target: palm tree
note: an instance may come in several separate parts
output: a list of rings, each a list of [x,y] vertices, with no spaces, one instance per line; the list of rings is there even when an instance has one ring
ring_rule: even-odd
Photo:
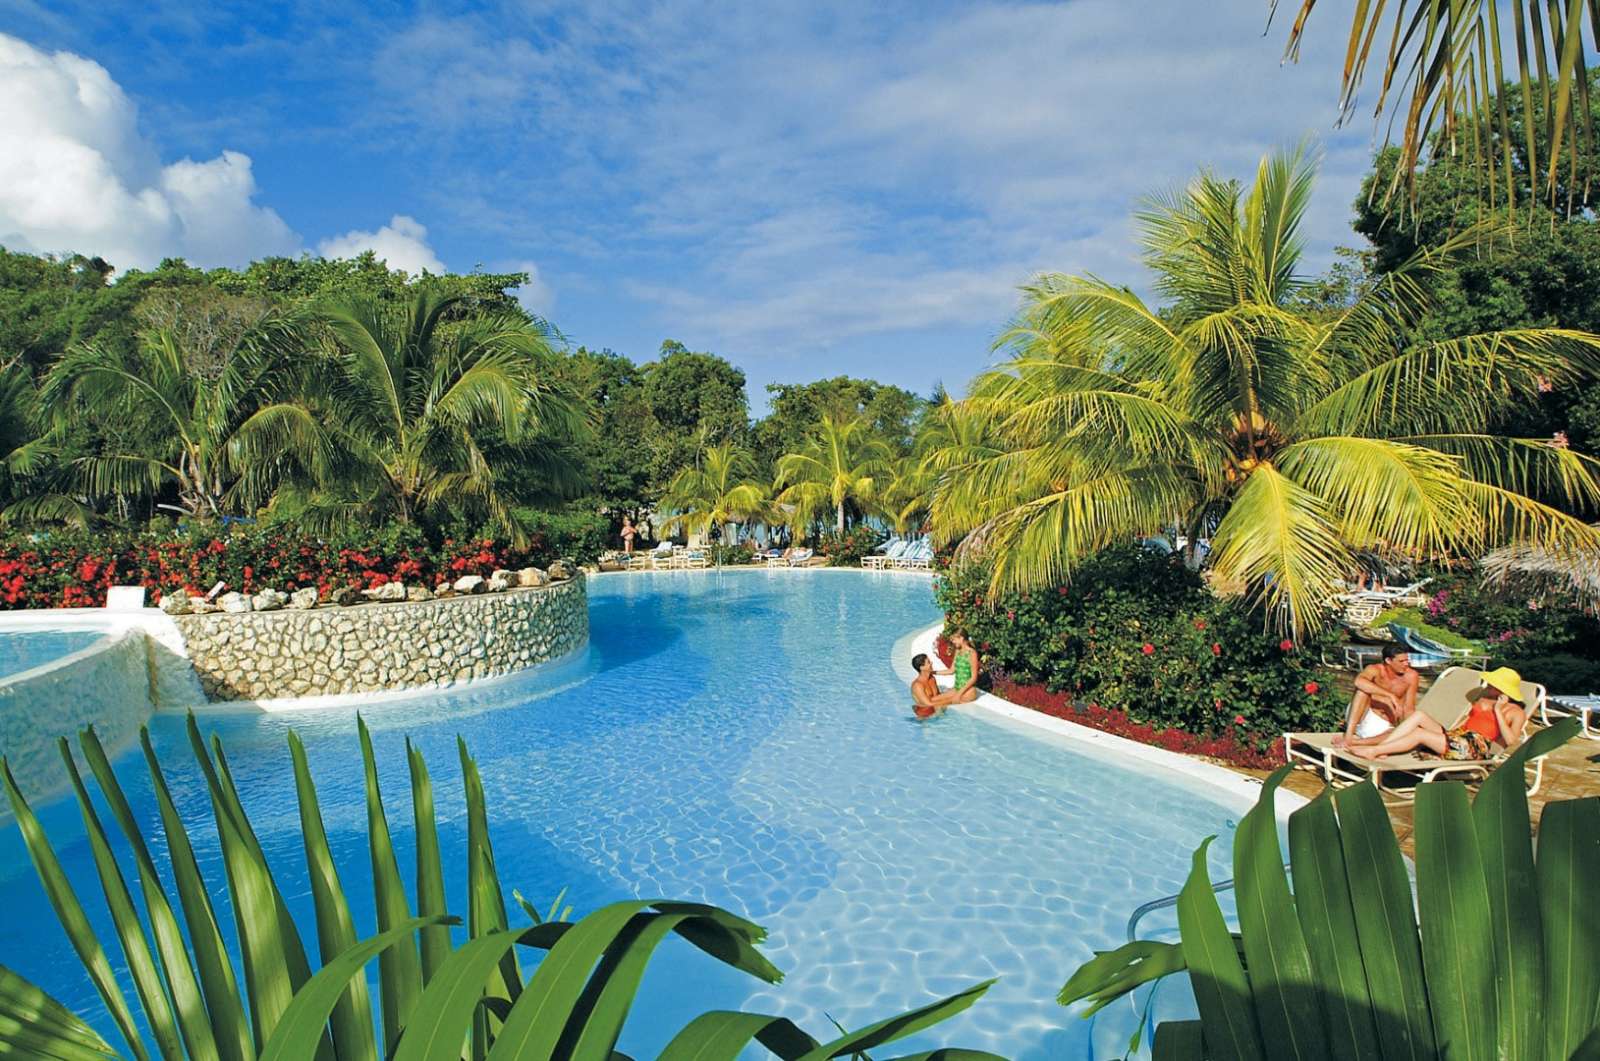
[[[1546,441],[1493,435],[1495,416],[1548,384],[1600,365],[1600,336],[1563,329],[1523,329],[1406,346],[1402,339],[1424,303],[1416,273],[1438,266],[1436,251],[1365,287],[1347,306],[1332,313],[1297,303],[1300,224],[1314,179],[1315,163],[1296,153],[1265,158],[1248,195],[1238,184],[1203,175],[1178,196],[1153,202],[1140,217],[1148,265],[1164,303],[1152,308],[1130,289],[1092,278],[1045,275],[1026,289],[1022,315],[1006,337],[1013,356],[977,380],[960,413],[1002,441],[998,455],[951,459],[933,510],[934,532],[948,540],[966,535],[960,556],[992,560],[995,588],[1025,588],[1057,582],[1077,559],[1109,544],[1177,523],[1212,537],[1211,565],[1220,585],[1242,586],[1271,607],[1276,622],[1298,631],[1321,620],[1333,580],[1354,568],[1354,550],[1378,550],[1415,559],[1475,558],[1490,546],[1511,541],[1539,542],[1559,551],[1594,551],[1600,534],[1561,507],[1592,508],[1600,499],[1595,460]]]
[[[871,508],[894,475],[891,464],[893,455],[887,443],[873,435],[870,424],[862,417],[825,413],[799,452],[786,454],[779,458],[775,477],[776,503],[789,508],[791,528],[801,530],[831,508],[835,515],[835,530],[842,535],[846,527],[846,504],[852,502],[862,509]]]
[[[754,461],[748,452],[728,441],[704,449],[695,464],[681,470],[674,476],[660,502],[662,509],[674,513],[663,524],[668,530],[681,526],[691,533],[709,534],[711,528],[741,522],[764,515],[770,500],[766,487],[753,479]]]
[[[306,439],[316,426],[305,408],[293,400],[304,318],[296,312],[278,310],[256,300],[220,298],[207,306],[203,324],[178,319],[178,311],[190,303],[174,302],[172,314],[150,314],[130,347],[96,342],[71,346],[50,369],[39,395],[40,405],[59,433],[87,422],[101,427],[106,444],[97,452],[76,458],[73,465],[85,494],[104,500],[173,491],[177,510],[189,518],[212,519],[263,500],[281,466],[248,441],[274,435]]]
[[[1374,118],[1388,109],[1401,126],[1401,164],[1396,169],[1396,181],[1411,179],[1432,132],[1440,134],[1436,150],[1471,156],[1486,174],[1489,201],[1515,206],[1513,151],[1525,151],[1522,161],[1537,184],[1541,167],[1551,202],[1555,203],[1558,180],[1566,178],[1569,199],[1580,180],[1586,188],[1593,174],[1572,175],[1581,151],[1592,153],[1596,132],[1582,37],[1586,22],[1591,38],[1600,31],[1600,6],[1575,0],[1562,3],[1511,2],[1509,25],[1501,23],[1500,4],[1487,0],[1433,3],[1388,5],[1391,23]],[[1352,113],[1387,6],[1360,0],[1352,14],[1340,98],[1341,121]],[[1502,55],[1514,52],[1517,60],[1516,85],[1520,90],[1520,139],[1517,117],[1506,108]],[[1284,55],[1296,59],[1315,0],[1301,0]],[[1269,22],[1279,0],[1268,0]],[[1399,91],[1390,105],[1390,88],[1398,83]]]
[[[477,314],[455,322],[448,317],[463,299],[423,289],[403,308],[393,311],[368,300],[350,299],[323,304],[315,315],[328,336],[326,361],[311,402],[321,413],[322,431],[309,454],[323,470],[314,478],[303,516],[313,525],[355,516],[413,522],[425,514],[475,510],[500,532],[521,535],[511,506],[539,487],[558,494],[576,486],[576,470],[565,449],[587,430],[582,402],[556,377],[548,331],[506,311]],[[285,452],[308,443],[283,432],[277,439]],[[264,447],[272,442],[265,424],[261,433]]]

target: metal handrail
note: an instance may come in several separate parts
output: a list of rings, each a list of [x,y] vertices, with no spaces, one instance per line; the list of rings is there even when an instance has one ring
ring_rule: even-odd
[[[1138,907],[1130,917],[1126,927],[1127,942],[1131,943],[1137,940],[1137,926],[1144,916],[1159,909],[1175,906],[1180,897],[1181,893],[1146,902]],[[1218,882],[1212,882],[1211,889],[1215,894],[1232,889],[1235,884],[1235,879],[1231,878]],[[1291,865],[1286,863],[1283,868],[1290,871]]]

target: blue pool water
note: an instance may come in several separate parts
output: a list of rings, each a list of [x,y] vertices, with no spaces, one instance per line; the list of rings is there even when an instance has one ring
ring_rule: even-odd
[[[967,1013],[898,1049],[960,1044],[1024,1058],[1087,1057],[1090,1025],[1052,1000],[1067,976],[1095,950],[1120,944],[1128,913],[1143,900],[1176,892],[1202,836],[1222,833],[1212,876],[1222,878],[1236,807],[1181,781],[1130,770],[961,714],[922,724],[910,720],[906,691],[889,667],[895,640],[938,619],[925,579],[825,571],[613,575],[591,580],[592,646],[575,661],[487,687],[367,708],[402,870],[413,857],[403,740],[408,734],[426,755],[435,784],[446,867],[460,867],[465,831],[454,737],[463,735],[482,768],[498,864],[505,884],[540,902],[564,888],[580,914],[622,897],[660,896],[711,901],[744,913],[771,929],[767,953],[789,975],[775,988],[724,970],[688,946],[670,941],[656,958],[621,1048],[647,1058],[696,1013],[719,1007],[781,1012],[824,1039],[836,1020],[853,1027],[997,975],[1001,981]],[[363,935],[373,924],[354,709],[324,709],[277,716],[202,716],[203,729],[221,734],[246,806],[314,953],[310,902],[284,736],[291,725],[305,738],[332,844]],[[0,963],[13,966],[114,1035],[50,911],[13,825],[0,831]],[[223,882],[203,784],[189,760],[181,718],[157,717],[151,731],[211,881]],[[75,806],[58,800],[40,811],[94,916],[105,918]],[[153,803],[136,754],[116,760],[138,814],[155,822]],[[453,909],[462,905],[464,872],[446,880]]]
[[[56,630],[0,631],[0,679],[28,670],[87,647],[105,636],[103,632]]]

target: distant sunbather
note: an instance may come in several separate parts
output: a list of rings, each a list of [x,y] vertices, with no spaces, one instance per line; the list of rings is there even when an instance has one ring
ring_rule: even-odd
[[[1468,692],[1469,713],[1462,723],[1448,730],[1425,712],[1415,712],[1391,731],[1377,737],[1350,741],[1347,746],[1357,754],[1374,759],[1423,748],[1449,760],[1477,760],[1490,758],[1496,742],[1508,750],[1521,742],[1528,717],[1523,705],[1520,676],[1512,669],[1503,667],[1484,675],[1484,684]]]

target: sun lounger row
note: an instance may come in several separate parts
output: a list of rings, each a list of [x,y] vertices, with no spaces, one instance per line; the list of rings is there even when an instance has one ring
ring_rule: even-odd
[[[813,550],[808,548],[792,548],[782,552],[769,552],[765,558],[765,566],[770,569],[775,568],[796,567],[805,566],[812,558],[814,554]]]
[[[926,537],[912,541],[893,539],[881,546],[879,550],[862,558],[862,567],[875,570],[927,570],[931,568],[934,557],[933,547]]]
[[[704,549],[674,546],[671,542],[663,542],[651,551],[632,555],[627,562],[628,570],[674,570],[707,568],[711,564]]]
[[[1340,733],[1285,733],[1285,757],[1290,764],[1314,770],[1334,785],[1370,781],[1389,797],[1410,798],[1417,784],[1441,778],[1476,780],[1486,777],[1509,752],[1496,743],[1491,758],[1475,760],[1449,760],[1423,754],[1400,754],[1373,759],[1334,744]],[[1482,675],[1474,668],[1453,666],[1445,670],[1418,700],[1416,710],[1425,712],[1448,731],[1461,723],[1470,708],[1465,699],[1469,690],[1481,683]],[[1527,697],[1525,704],[1529,717],[1545,717],[1546,689],[1539,684],[1523,681]],[[1531,762],[1532,778],[1527,791],[1531,796],[1542,785],[1543,757]]]

